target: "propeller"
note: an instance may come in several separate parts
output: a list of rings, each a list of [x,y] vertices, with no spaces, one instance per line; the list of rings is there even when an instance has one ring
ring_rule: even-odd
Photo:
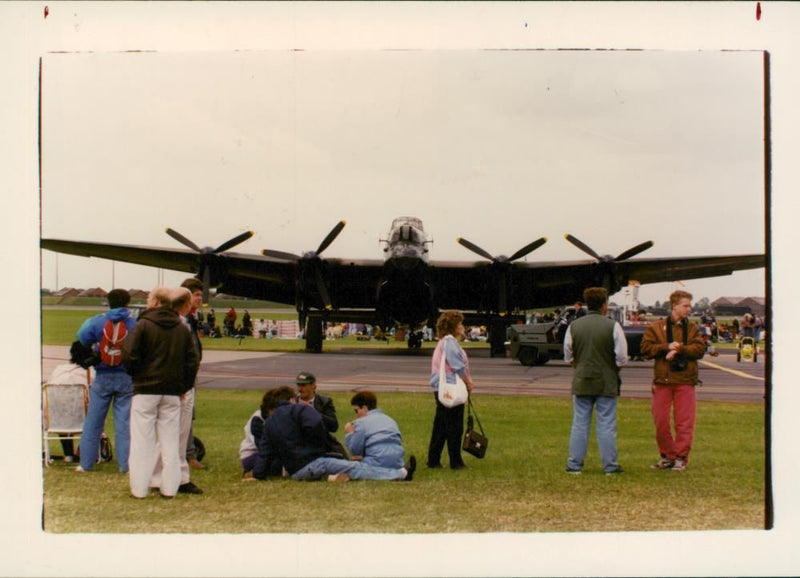
[[[493,256],[487,251],[464,238],[458,238],[457,242],[466,248],[491,262],[495,277],[497,282],[498,304],[497,312],[502,316],[507,312],[507,304],[508,278],[511,270],[511,266],[513,262],[526,256],[547,242],[547,237],[542,237],[521,248],[509,257],[503,255]]]
[[[600,279],[603,286],[611,293],[618,291],[620,287],[616,277],[616,264],[631,258],[639,254],[653,246],[653,241],[649,240],[639,244],[621,253],[616,257],[609,255],[601,256],[590,247],[575,237],[570,234],[565,235],[566,240],[572,244],[597,260],[601,271],[601,275]]]
[[[219,254],[232,248],[251,238],[255,233],[252,231],[247,231],[229,240],[215,248],[208,247],[202,248],[180,233],[171,228],[167,228],[166,233],[173,238],[185,246],[193,250],[199,254],[199,269],[198,276],[202,278],[203,286],[203,304],[207,306],[209,299],[209,293],[211,281],[211,270],[218,262],[218,258]]]
[[[299,290],[303,293],[307,293],[309,283],[313,283],[314,287],[319,295],[325,309],[329,311],[332,307],[329,295],[323,277],[323,264],[320,254],[326,250],[338,236],[347,223],[343,220],[335,225],[322,241],[316,251],[310,251],[300,255],[276,250],[266,249],[262,250],[263,255],[284,261],[294,262],[298,264],[300,272],[301,281]],[[301,314],[301,325],[307,309],[301,296],[298,300],[298,309]]]

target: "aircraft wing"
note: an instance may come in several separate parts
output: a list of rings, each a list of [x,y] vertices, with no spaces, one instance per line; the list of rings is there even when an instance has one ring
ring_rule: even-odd
[[[762,268],[766,266],[766,255],[751,254],[751,255],[717,256],[678,258],[634,259],[617,264],[617,270],[626,281],[635,280],[642,284],[685,280],[730,275],[735,271]]]
[[[604,286],[603,278],[610,273],[615,282],[611,289],[612,294],[633,280],[643,284],[677,281],[728,275],[735,271],[761,268],[766,266],[766,255],[743,255],[640,259],[632,259],[615,263],[605,263],[594,260],[545,262],[515,262],[510,274],[509,305],[521,309],[530,309],[562,305],[582,298],[582,290],[589,286]],[[497,282],[487,261],[471,262],[431,262],[433,284],[436,291],[436,301],[448,308],[468,310],[493,309]]]
[[[96,257],[183,272],[196,276],[205,261],[212,270],[212,285],[218,285],[219,292],[295,305],[296,296],[295,286],[298,273],[298,264],[257,254],[246,254],[227,251],[219,254],[205,255],[189,249],[169,249],[154,247],[74,241],[55,239],[41,239],[41,248],[57,252],[85,257]],[[327,282],[333,303],[338,307],[374,307],[383,262],[376,260],[353,260],[329,259],[325,262]]]
[[[630,259],[613,263],[599,262],[595,260],[544,262],[515,262],[510,270],[508,303],[511,308],[529,309],[561,305],[581,298],[584,287],[607,284],[610,278],[612,293],[634,280],[644,284],[729,275],[734,271],[761,268],[766,265],[766,255],[743,255],[641,259]],[[192,250],[47,239],[41,239],[41,248],[63,253],[87,257],[97,257],[184,272],[195,275],[204,267],[210,267],[212,284],[224,293],[294,305],[297,297],[296,285],[304,274],[297,262],[260,255],[228,252],[217,254],[198,253]],[[441,262],[430,262],[429,278],[435,306],[470,311],[495,309],[498,282],[488,261]],[[383,269],[382,260],[350,260],[331,258],[324,260],[324,277],[333,308],[368,309],[375,307]]]
[[[198,254],[194,251],[177,249],[171,250],[153,247],[73,241],[54,239],[41,239],[41,248],[56,252],[86,257],[98,257],[112,260],[192,273],[196,273],[198,262]]]

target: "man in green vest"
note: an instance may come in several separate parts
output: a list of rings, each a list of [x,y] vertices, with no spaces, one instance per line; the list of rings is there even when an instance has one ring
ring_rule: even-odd
[[[621,326],[607,316],[608,306],[608,291],[601,287],[592,287],[585,289],[583,296],[590,313],[575,320],[568,327],[564,342],[564,359],[575,367],[572,383],[573,405],[573,415],[566,472],[572,474],[581,474],[587,449],[593,408],[596,410],[596,433],[603,469],[607,476],[624,472],[618,461],[616,438],[617,428],[616,411],[621,382],[618,369],[627,362],[627,343]]]

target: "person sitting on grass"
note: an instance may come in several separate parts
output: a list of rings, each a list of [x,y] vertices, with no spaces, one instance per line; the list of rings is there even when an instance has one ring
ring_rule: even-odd
[[[263,433],[258,442],[258,456],[252,473],[256,479],[263,480],[270,476],[281,475],[282,469],[295,480],[316,480],[325,478],[331,482],[344,482],[363,479],[382,480],[412,480],[416,461],[411,462],[407,467],[389,468],[370,466],[361,462],[327,456],[330,450],[327,432],[323,424],[321,416],[312,406],[296,402],[294,388],[284,386],[272,390],[271,402],[274,406],[264,424]]]
[[[317,393],[316,377],[311,372],[303,371],[296,376],[296,387],[298,392],[296,396],[296,401],[311,406],[319,412],[324,426],[328,432],[328,442],[331,452],[338,454],[336,457],[348,458],[348,456],[345,448],[334,434],[339,428],[338,420],[334,403],[330,397]]]
[[[390,417],[377,408],[377,399],[374,393],[367,391],[362,391],[353,396],[350,402],[358,418],[345,425],[346,436],[345,441],[353,460],[360,461],[367,465],[388,468],[398,468],[403,466],[405,453],[402,443],[402,437],[397,423]],[[410,463],[415,464],[415,456],[410,456]]]
[[[243,477],[248,478],[252,478],[252,472],[256,463],[258,451],[257,442],[261,437],[263,433],[263,425],[269,414],[270,408],[275,408],[272,399],[274,390],[270,389],[263,395],[260,408],[254,412],[244,426],[245,436],[240,445],[239,454],[240,460],[243,470]]]

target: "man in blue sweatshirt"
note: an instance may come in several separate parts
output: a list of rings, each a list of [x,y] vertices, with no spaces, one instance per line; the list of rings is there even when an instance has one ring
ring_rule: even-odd
[[[101,361],[95,366],[96,376],[90,388],[88,408],[80,443],[80,464],[75,471],[88,471],[92,469],[98,457],[100,441],[109,407],[113,402],[116,454],[119,470],[124,473],[128,471],[128,462],[130,446],[130,413],[133,391],[131,378],[125,370],[121,362],[121,342],[125,335],[134,327],[136,320],[130,316],[130,312],[127,308],[131,298],[127,290],[115,289],[108,293],[109,311],[86,320],[79,329],[77,335],[78,339],[84,346],[91,347],[99,352]]]

